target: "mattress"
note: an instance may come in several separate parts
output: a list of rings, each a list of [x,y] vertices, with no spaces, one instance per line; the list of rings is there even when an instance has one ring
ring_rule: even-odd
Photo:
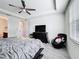
[[[5,39],[1,39],[0,42],[0,59],[33,59],[33,58],[38,51],[39,49],[43,47],[43,45],[41,41],[37,39],[37,40],[29,38],[30,39],[23,40],[19,38],[7,38]]]

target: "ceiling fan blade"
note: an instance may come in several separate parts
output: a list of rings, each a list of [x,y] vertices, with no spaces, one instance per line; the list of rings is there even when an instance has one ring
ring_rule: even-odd
[[[26,10],[32,11],[36,11],[36,9],[34,9],[26,8]]]
[[[11,4],[7,4],[10,6],[18,8],[18,7]]]
[[[22,10],[17,13],[20,13],[24,10]]]
[[[25,8],[25,6],[26,6],[24,1],[22,0],[21,1],[23,8]]]
[[[22,7],[18,7],[14,5],[10,4],[7,5],[17,8],[22,9],[24,9]]]
[[[25,9],[26,13],[28,13],[30,15],[32,14],[26,10]]]
[[[56,11],[56,0],[53,0],[54,4],[54,8]]]

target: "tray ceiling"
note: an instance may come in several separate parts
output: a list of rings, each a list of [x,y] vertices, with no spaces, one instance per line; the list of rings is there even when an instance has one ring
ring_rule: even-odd
[[[35,8],[36,10],[37,11],[31,12],[32,15],[30,16],[35,15],[40,14],[40,13],[48,11],[60,12],[61,14],[63,12],[68,2],[68,0],[56,0],[56,2],[57,10],[54,10],[53,6],[54,8],[53,4],[53,0],[24,0],[26,4],[27,7],[30,8]],[[17,12],[21,10],[16,8],[15,8],[8,5],[8,4],[12,4],[16,6],[22,7],[21,0],[0,0],[0,9],[3,9],[16,14],[21,15],[25,17],[25,16],[29,16],[27,13],[23,12],[20,14]]]

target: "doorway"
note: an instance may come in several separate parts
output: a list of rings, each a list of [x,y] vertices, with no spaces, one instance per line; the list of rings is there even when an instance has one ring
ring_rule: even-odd
[[[7,38],[8,36],[8,18],[5,16],[0,16],[0,38]]]
[[[18,29],[18,33],[19,35],[17,36],[22,37],[27,37],[28,36],[27,32],[28,34],[28,22],[25,20],[20,20],[19,23]]]

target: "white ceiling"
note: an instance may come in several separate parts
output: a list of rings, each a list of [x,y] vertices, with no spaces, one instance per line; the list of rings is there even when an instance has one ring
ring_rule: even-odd
[[[57,5],[57,10],[54,10],[53,1],[54,0],[23,0],[26,2],[26,6],[31,8],[35,8],[37,10],[33,12],[32,10],[31,14],[33,14],[31,16],[42,14],[47,12],[50,11],[54,13],[58,13],[56,12],[60,13],[63,12],[68,2],[68,0],[56,0],[56,5],[57,3],[56,7]],[[0,9],[7,10],[8,11],[19,15],[22,16],[26,17],[26,16],[30,17],[29,16],[27,13],[23,12],[21,14],[17,14],[19,13],[17,12],[21,10],[18,9],[10,6],[7,4],[11,4],[22,7],[21,0],[0,0]]]

